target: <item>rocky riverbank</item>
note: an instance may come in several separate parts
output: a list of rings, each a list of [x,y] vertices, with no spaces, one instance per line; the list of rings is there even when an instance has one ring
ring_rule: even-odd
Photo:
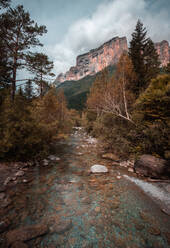
[[[133,161],[121,161],[113,155],[104,153],[102,146],[98,141],[87,135],[82,129],[78,128],[73,133],[69,139],[56,144],[56,154],[50,156],[39,164],[13,164],[10,169],[5,163],[1,168],[1,193],[2,202],[7,201],[5,207],[2,207],[0,213],[0,245],[4,248],[9,246],[14,247],[68,247],[110,247],[114,244],[115,247],[136,247],[140,248],[147,247],[168,247],[169,237],[170,221],[169,216],[161,211],[161,207],[146,190],[154,184],[157,188],[158,183],[153,182],[148,185],[144,182],[148,179],[140,180],[144,183],[145,188],[137,181],[138,179],[133,169]],[[102,165],[106,167],[108,171],[107,173],[90,173],[90,168],[94,165]]]

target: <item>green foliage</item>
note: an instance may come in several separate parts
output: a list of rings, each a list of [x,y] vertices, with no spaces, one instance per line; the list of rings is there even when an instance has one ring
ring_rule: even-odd
[[[147,89],[139,98],[136,103],[135,108],[133,115],[133,118],[137,125],[136,134],[137,140],[134,141],[137,143],[136,151],[140,152],[154,153],[166,158],[166,154],[168,154],[170,142],[169,143],[170,131],[170,107],[169,109],[170,103],[170,75],[162,75],[151,81],[151,83]]]
[[[149,84],[150,80],[158,75],[159,71],[160,71],[159,66],[160,64],[158,60],[158,55],[154,46],[154,44],[150,38],[146,38],[147,33],[146,29],[143,25],[139,19],[138,21],[135,30],[132,34],[132,39],[130,42],[129,54],[132,61],[137,78],[136,83],[134,86],[133,90],[137,98],[141,92],[145,90]]]
[[[25,98],[19,94],[17,94],[15,100],[12,104],[9,97],[6,98],[3,105],[1,114],[0,119],[0,133],[1,137],[0,144],[0,159],[7,160],[18,160],[22,161],[25,160],[29,160],[40,155],[40,153],[45,152],[45,145],[46,147],[44,133],[42,129],[34,119],[31,114],[30,107],[25,100]]]
[[[28,80],[25,85],[24,92],[25,97],[30,100],[32,99],[34,95],[33,90],[32,81],[30,80]]]
[[[3,8],[9,7],[9,5],[11,1],[12,0],[0,0],[0,9],[2,5]]]
[[[102,74],[101,73],[101,72],[98,73],[92,76],[89,75],[77,81],[66,81],[62,83],[57,86],[57,90],[63,89],[68,103],[68,108],[73,109],[75,109],[79,111],[82,111],[86,106],[87,95],[89,94],[90,90],[90,89],[96,78],[97,77]],[[115,66],[110,66],[106,69],[108,69],[109,74],[113,74],[115,71]]]
[[[0,107],[1,112],[0,119],[0,133],[1,137],[0,144],[0,160],[16,160],[23,161],[42,158],[48,154],[52,147],[53,142],[60,137],[68,133],[72,127],[72,122],[69,111],[67,110],[66,103],[63,93],[61,91],[58,95],[55,89],[51,89],[46,95],[40,98],[32,99],[26,97],[21,88],[19,88],[15,98],[14,102],[11,102],[9,95],[5,99]]]
[[[7,54],[8,60],[6,61],[8,66],[10,66],[12,72],[12,76],[11,80],[12,84],[11,96],[14,101],[16,87],[16,80],[17,70],[25,68],[27,64],[26,65],[27,54],[30,48],[37,46],[42,46],[42,45],[37,37],[42,35],[47,32],[46,27],[44,26],[39,26],[30,18],[30,14],[24,10],[23,5],[19,5],[15,8],[10,8],[5,12],[1,14],[0,19],[0,31],[2,42],[1,42]]]
[[[43,96],[48,88],[48,82],[45,77],[49,76],[53,76],[55,75],[51,73],[51,71],[53,68],[53,62],[51,61],[49,61],[48,56],[42,53],[29,53],[29,55],[27,55],[28,70],[34,74],[35,74],[35,78],[34,79],[35,83],[39,86],[40,95]]]

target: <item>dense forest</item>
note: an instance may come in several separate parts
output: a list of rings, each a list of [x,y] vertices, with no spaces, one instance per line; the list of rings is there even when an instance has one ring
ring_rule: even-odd
[[[55,77],[51,71],[53,67],[53,62],[49,60],[48,56],[42,53],[32,52],[32,48],[39,46],[43,46],[38,38],[48,31],[45,26],[40,26],[32,20],[29,13],[25,11],[23,6],[19,5],[15,8],[9,7],[9,1],[0,1],[3,8],[8,7],[0,16],[0,29],[1,35],[0,48],[1,52],[0,59],[0,109],[1,113],[0,118],[0,133],[1,137],[0,144],[0,159],[5,161],[12,160],[18,160],[22,161],[36,159],[46,156],[51,148],[50,144],[56,140],[66,135],[71,129],[73,122],[71,116],[71,112],[67,108],[65,97],[62,91],[57,92],[54,85],[50,83],[50,77]],[[17,72],[24,69],[31,73],[31,79],[27,79],[17,80]]]

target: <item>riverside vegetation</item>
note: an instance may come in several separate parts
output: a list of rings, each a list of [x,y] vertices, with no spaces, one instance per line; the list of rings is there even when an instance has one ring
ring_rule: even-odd
[[[158,56],[155,49],[152,41],[146,37],[147,33],[142,23],[138,21],[130,43],[129,54],[123,54],[120,59],[116,71],[112,77],[109,76],[107,70],[103,71],[101,76],[96,79],[91,89],[87,99],[87,108],[83,115],[83,122],[89,132],[93,135],[102,139],[107,150],[116,154],[121,157],[128,158],[132,154],[138,155],[143,153],[147,153],[162,157],[169,160],[170,158],[169,142],[170,132],[170,113],[169,109],[170,101],[170,84],[169,65],[160,72]]]
[[[68,111],[65,97],[62,91],[56,92],[55,87],[49,84],[49,78],[54,76],[51,72],[53,66],[53,62],[48,60],[48,56],[42,53],[35,53],[31,52],[31,48],[37,46],[43,46],[37,38],[47,32],[46,27],[37,25],[30,17],[29,13],[25,11],[23,5],[19,5],[15,8],[9,8],[0,15],[0,31],[1,35],[0,48],[1,51],[0,62],[0,134],[1,138],[0,143],[0,159],[3,161],[24,161],[42,158],[48,154],[52,146],[50,145],[57,139],[63,137],[68,134],[71,129],[73,122],[71,115],[75,117],[77,111]],[[19,83],[16,77],[18,70],[25,68],[32,73],[32,80],[22,79],[22,86],[19,87]],[[7,0],[5,6],[1,0],[2,7],[7,7],[9,3]]]
[[[38,38],[48,31],[45,26],[39,26],[30,18],[30,14],[24,10],[23,5],[19,5],[15,8],[9,8],[0,15],[0,29],[1,35],[0,48],[1,52],[0,61],[0,78],[1,82],[0,89],[0,133],[1,137],[0,144],[0,160],[30,160],[47,156],[51,148],[54,141],[70,132],[73,124],[80,122],[78,113],[74,110],[67,109],[67,102],[61,86],[56,89],[55,85],[49,83],[50,78],[54,76],[51,72],[54,63],[48,59],[48,56],[42,53],[32,52],[31,47],[42,46]],[[169,142],[168,138],[169,130],[169,123],[170,83],[169,66],[160,70],[160,66],[157,54],[151,39],[147,37],[147,32],[140,20],[138,20],[135,30],[132,35],[132,39],[130,42],[129,54],[123,53],[115,70],[104,70],[95,77],[91,77],[94,81],[87,98],[86,106],[82,113],[82,123],[91,134],[103,140],[105,148],[111,152],[115,153],[119,156],[128,157],[132,154],[137,154],[148,153],[157,155],[166,159],[170,159]],[[23,79],[22,83],[26,80],[25,86],[18,87],[17,71],[24,68],[32,73],[32,80]],[[0,5],[4,8],[10,4],[8,0],[5,5],[2,0]],[[83,96],[80,100],[85,101],[85,96]],[[84,106],[84,102],[79,105]],[[85,90],[87,95],[88,89]],[[35,88],[37,92],[35,95]]]

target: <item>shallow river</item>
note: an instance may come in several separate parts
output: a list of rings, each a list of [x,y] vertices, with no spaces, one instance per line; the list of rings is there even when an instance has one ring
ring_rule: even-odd
[[[134,176],[130,174],[126,170],[117,166],[113,166],[111,161],[101,159],[97,152],[96,146],[92,139],[88,140],[86,134],[81,130],[75,130],[68,140],[57,145],[56,150],[57,156],[62,159],[46,167],[41,168],[37,167],[30,174],[31,179],[30,183],[16,186],[16,193],[13,197],[13,206],[8,213],[8,217],[14,221],[10,229],[14,229],[19,227],[37,223],[46,223],[49,227],[49,231],[46,235],[28,242],[27,243],[29,247],[47,247],[52,248],[56,247],[93,248],[113,247],[130,248],[166,248],[170,247],[168,240],[170,233],[170,217],[162,212],[157,204],[148,196],[144,193],[142,189],[123,175]],[[109,173],[102,175],[89,174],[89,168],[94,164],[102,164],[108,167]]]

